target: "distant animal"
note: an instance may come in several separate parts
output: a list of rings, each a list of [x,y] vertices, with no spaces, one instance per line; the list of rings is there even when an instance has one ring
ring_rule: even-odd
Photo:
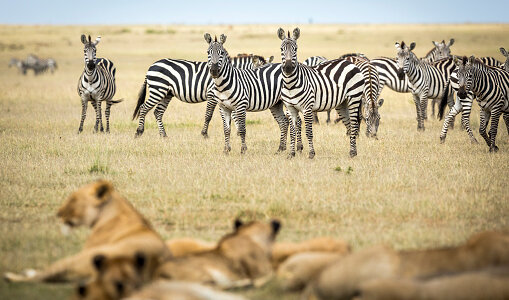
[[[11,59],[9,63],[9,68],[14,66],[15,67],[16,67],[21,74],[26,75],[27,71],[27,68],[26,63],[16,58],[11,58]]]
[[[39,75],[49,70],[52,74],[57,68],[57,64],[55,60],[51,58],[46,59],[42,59],[37,56],[33,54],[29,54],[25,60],[25,64],[27,69],[31,69],[33,70],[35,75]]]
[[[345,116],[348,115],[350,122],[350,157],[357,156],[356,140],[361,114],[360,110],[364,85],[364,79],[360,70],[355,64],[342,59],[338,59],[325,62],[313,67],[305,66],[297,61],[297,40],[300,36],[300,30],[295,28],[291,37],[289,30],[287,37],[283,28],[279,28],[278,35],[282,42],[281,47],[283,78],[282,99],[292,117],[293,127],[296,126],[299,111],[304,115],[306,134],[309,146],[309,158],[313,158],[315,154],[313,143],[313,132],[312,127],[314,111],[324,111],[334,108],[343,111]],[[295,138],[292,138],[289,157],[295,156]]]
[[[255,69],[264,65],[270,63],[274,60],[274,56],[271,56],[267,59],[260,55],[248,54],[242,53],[244,54],[237,54],[237,56],[231,58],[232,65],[233,65],[240,69]]]
[[[116,90],[115,76],[116,70],[111,60],[104,58],[96,58],[96,47],[102,38],[99,35],[93,43],[89,34],[88,41],[85,35],[81,35],[81,41],[84,46],[84,56],[85,68],[79,79],[77,89],[79,95],[82,103],[82,111],[80,125],[78,131],[80,134],[83,130],[83,124],[86,117],[88,102],[90,102],[94,108],[96,113],[96,120],[94,128],[95,132],[104,131],[101,112],[101,102],[106,101],[106,106],[105,112],[106,120],[106,132],[110,132],[110,110],[112,105],[120,102],[123,100],[112,100]]]

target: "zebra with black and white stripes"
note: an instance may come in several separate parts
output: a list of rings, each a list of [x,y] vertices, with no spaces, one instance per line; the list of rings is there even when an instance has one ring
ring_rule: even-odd
[[[299,111],[304,115],[306,134],[309,145],[309,158],[313,158],[315,154],[312,128],[314,111],[324,111],[334,108],[341,110],[347,115],[350,121],[350,157],[357,156],[356,141],[359,125],[361,100],[364,87],[364,79],[362,73],[356,65],[346,60],[338,59],[325,62],[313,67],[305,66],[297,61],[297,40],[301,34],[299,28],[294,28],[292,38],[289,31],[286,37],[283,28],[278,28],[278,36],[282,41],[281,47],[282,65],[282,74],[283,80],[281,98],[291,115],[293,126],[296,126]],[[290,157],[295,156],[295,138],[291,139]]]
[[[208,138],[208,127],[213,115],[217,102],[213,90],[214,85],[210,76],[207,62],[199,62],[180,59],[161,59],[152,64],[148,70],[138,96],[138,100],[133,115],[133,120],[139,116],[139,124],[135,136],[136,137],[143,135],[146,115],[155,105],[154,113],[159,131],[160,137],[167,137],[162,118],[172,98],[174,97],[185,103],[201,103],[206,101],[206,107],[204,124],[201,133],[204,138]],[[257,68],[260,64],[260,60],[256,61],[255,57],[262,57],[257,55],[253,55],[246,58],[232,60],[232,65],[247,68]],[[146,100],[146,93],[148,89],[149,95]]]
[[[95,132],[100,131],[104,131],[101,112],[101,102],[105,100],[106,104],[105,114],[106,118],[106,132],[109,132],[110,128],[109,124],[110,111],[111,105],[123,101],[121,100],[112,100],[116,90],[115,77],[116,69],[110,60],[96,57],[96,47],[101,38],[99,35],[93,43],[89,34],[88,41],[85,35],[81,35],[81,41],[84,46],[84,57],[85,67],[78,83],[77,90],[82,102],[82,109],[81,120],[78,133],[82,132],[88,104],[90,101],[96,112],[96,122],[94,128]]]
[[[398,74],[398,66],[397,59],[385,57],[381,57],[370,60],[372,64],[376,66],[380,77],[380,93],[385,85],[387,86],[392,90],[399,93],[411,93],[411,88],[406,76],[400,77],[405,74]],[[423,57],[420,59],[426,62],[432,62],[451,57],[451,52],[450,48],[454,43],[454,39],[451,39],[447,44],[444,40],[441,42],[432,41],[434,47]],[[433,101],[432,106],[432,114],[435,115],[435,105],[436,101]],[[427,106],[424,111],[425,115],[424,119],[427,119]]]
[[[473,144],[478,144],[477,140],[474,136],[470,124],[470,115],[471,109],[475,96],[470,89],[463,98],[457,97],[455,104],[449,111],[445,118],[440,137],[441,143],[444,143],[446,138],[447,132],[452,119],[459,113],[462,112],[462,123],[470,139]],[[505,63],[502,63],[494,59],[492,60],[487,57],[476,58],[489,67],[493,67],[502,66],[502,69],[509,72],[509,53],[504,48],[500,48],[500,52],[506,57]],[[459,82],[457,73],[459,68],[457,68],[451,75],[451,85],[455,91],[459,91]],[[509,112],[504,112],[503,117],[507,127],[507,128],[509,134]],[[461,60],[467,58],[460,57],[462,58],[455,57],[455,62],[457,66],[466,65]],[[444,112],[444,108],[439,109],[439,116],[442,120]],[[494,63],[496,65],[489,65]]]
[[[315,66],[324,62],[328,61],[328,59],[322,56],[311,56],[303,61],[302,64],[309,66]]]
[[[412,87],[412,93],[416,107],[418,124],[417,129],[420,131],[424,131],[425,108],[427,107],[428,99],[439,99],[443,97],[447,98],[448,103],[452,106],[453,102],[453,94],[452,90],[449,86],[449,78],[454,68],[454,64],[451,59],[446,59],[433,63],[428,63],[417,58],[412,51],[415,47],[415,43],[411,43],[409,48],[404,42],[400,43],[396,42],[395,45],[397,51],[398,67],[398,73],[401,79],[406,74]]]
[[[278,152],[286,150],[286,139],[288,128],[288,120],[285,115],[283,109],[283,104],[280,99],[281,93],[281,65],[277,64],[271,64],[260,67],[254,70],[246,70],[237,68],[232,65],[228,53],[223,46],[226,40],[226,35],[221,34],[219,41],[206,33],[204,37],[209,46],[207,52],[208,58],[207,62],[210,74],[214,84],[214,93],[219,104],[224,128],[225,142],[224,152],[228,154],[231,150],[230,142],[231,122],[232,112],[235,112],[235,116],[238,120],[238,128],[240,135],[242,144],[241,149],[242,154],[246,152],[247,146],[245,141],[246,131],[245,123],[246,117],[246,112],[252,112],[263,111],[269,109],[277,122],[281,132]]]
[[[461,103],[472,101],[467,98],[468,93],[472,93],[475,96],[480,107],[480,126],[479,131],[489,147],[489,152],[497,152],[498,148],[495,143],[500,115],[503,113],[508,132],[509,134],[509,72],[495,67],[488,66],[473,56],[455,60],[457,67],[458,87],[458,91],[457,95]],[[445,105],[442,100],[440,104],[440,114],[443,115]],[[491,117],[491,127],[488,136],[486,129]],[[443,129],[440,138],[442,143],[445,139],[445,134]],[[447,128],[448,118],[444,123],[444,128]]]
[[[233,65],[240,69],[255,69],[262,66],[272,62],[275,56],[271,56],[267,59],[262,56],[258,55],[250,54],[237,54],[237,56],[231,58],[232,65]]]

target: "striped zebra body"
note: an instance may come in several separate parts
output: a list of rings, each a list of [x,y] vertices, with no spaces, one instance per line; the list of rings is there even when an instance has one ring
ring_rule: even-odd
[[[161,59],[150,66],[146,74],[145,79],[140,91],[136,108],[133,115],[133,119],[139,116],[139,124],[135,137],[143,135],[146,114],[156,105],[154,113],[158,127],[160,136],[167,137],[162,119],[170,100],[174,97],[185,103],[198,103],[207,102],[206,108],[204,125],[201,133],[204,137],[208,137],[208,127],[213,115],[217,102],[213,91],[214,87],[213,81],[209,74],[209,69],[206,62],[199,62],[180,59]],[[254,66],[252,57],[246,60],[232,60],[233,65],[243,62],[240,66],[245,67]],[[150,95],[145,100],[147,89]],[[251,63],[244,62],[251,59]]]
[[[451,119],[462,111],[462,122],[467,132],[472,143],[477,144],[478,142],[473,135],[469,120],[473,99],[476,98],[481,110],[480,119],[481,117],[479,132],[486,142],[490,147],[490,151],[495,151],[499,149],[494,143],[500,114],[502,114],[509,134],[509,111],[508,107],[509,85],[509,68],[507,68],[509,58],[505,49],[501,48],[501,52],[506,56],[506,62],[503,64],[495,64],[504,66],[504,70],[498,67],[485,64],[484,61],[494,64],[494,60],[476,59],[472,56],[469,60],[465,57],[461,58],[455,58],[457,69],[451,74],[451,86],[458,92],[455,104],[449,111],[444,121],[440,137],[441,143],[445,142],[445,140]],[[493,115],[489,138],[486,132],[486,127],[491,116]],[[443,116],[445,104],[441,103],[439,112],[441,119]],[[470,88],[466,88],[465,82],[470,82]],[[491,139],[493,131],[494,133],[493,138]],[[497,125],[494,125],[494,120]]]
[[[302,62],[303,65],[310,66],[312,67],[327,61],[328,59],[322,56],[313,56],[306,59]],[[315,124],[319,124],[319,120],[317,112],[313,112],[313,121]],[[327,124],[331,122],[331,118],[330,117],[331,112],[329,109],[327,112],[327,118],[326,122]],[[339,117],[338,120],[336,121],[339,121]]]
[[[366,131],[366,135],[369,137],[376,137],[379,125],[380,117],[378,109],[382,105],[384,100],[378,98],[380,94],[380,83],[379,74],[376,67],[364,56],[358,56],[358,54],[352,54],[354,55],[344,56],[345,59],[355,64],[361,71],[365,81],[362,101],[363,99],[362,108],[363,106],[362,114],[367,126]],[[348,119],[341,115],[340,116],[343,122],[348,121]],[[350,125],[345,124],[348,129]]]
[[[27,69],[26,63],[16,58],[12,58],[9,63],[9,68],[13,66],[17,68],[20,74],[26,75],[27,71],[28,67]]]
[[[364,79],[361,72],[354,63],[341,59],[331,60],[314,67],[305,66],[297,61],[297,46],[296,41],[300,35],[300,30],[295,27],[292,38],[289,31],[286,38],[284,30],[280,28],[277,35],[282,41],[281,49],[283,74],[283,82],[281,98],[292,116],[293,126],[296,126],[298,112],[301,112],[304,116],[307,137],[309,145],[309,158],[313,158],[315,154],[313,143],[312,123],[314,111],[324,111],[336,108],[349,117],[350,123],[350,157],[357,156],[356,139],[359,123],[361,101],[364,87]],[[295,156],[295,138],[292,138],[290,156]]]
[[[96,122],[94,128],[96,132],[100,129],[100,132],[104,130],[102,121],[101,108],[101,102],[105,100],[106,104],[105,117],[106,115],[106,132],[109,132],[109,121],[111,105],[121,101],[112,100],[116,90],[115,77],[116,70],[113,64],[110,60],[103,58],[96,58],[96,46],[100,40],[99,36],[94,43],[88,36],[88,42],[84,34],[81,39],[84,46],[85,68],[78,82],[77,90],[82,102],[82,112],[80,125],[78,133],[82,132],[88,104],[90,101],[96,112]]]
[[[230,140],[231,124],[231,116],[233,111],[238,119],[239,132],[242,144],[241,153],[245,153],[247,146],[245,142],[246,128],[245,129],[246,112],[257,112],[269,109],[280,128],[281,133],[278,152],[286,150],[286,137],[288,129],[288,121],[284,114],[283,108],[283,104],[280,100],[281,92],[281,66],[278,64],[269,64],[258,68],[254,70],[245,70],[234,67],[231,62],[228,54],[223,45],[226,40],[226,36],[221,34],[219,42],[216,37],[213,41],[211,37],[208,33],[204,36],[209,46],[207,51],[208,55],[208,65],[211,77],[214,83],[214,93],[219,104],[224,127],[225,141],[225,153],[231,152]]]
[[[441,60],[439,63],[428,63],[418,59],[412,51],[416,43],[412,43],[409,48],[404,42],[395,44],[398,56],[399,75],[401,79],[405,73],[408,78],[411,87],[414,100],[416,106],[418,125],[417,129],[424,131],[424,126],[425,108],[427,107],[428,99],[438,99],[443,97],[447,97],[448,103],[453,104],[453,97],[452,90],[449,86],[449,78],[454,68],[454,64],[451,58]]]
[[[235,57],[231,58],[231,61],[232,65],[240,69],[255,69],[262,66],[268,64],[266,63],[271,63],[274,58],[274,56],[272,56],[268,59],[266,59],[262,56],[250,54],[239,54]]]

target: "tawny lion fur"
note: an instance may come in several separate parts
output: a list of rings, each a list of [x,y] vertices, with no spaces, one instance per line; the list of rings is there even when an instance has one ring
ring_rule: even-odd
[[[92,277],[95,272],[91,264],[92,258],[99,254],[106,254],[111,257],[120,256],[133,256],[137,252],[143,252],[148,258],[157,258],[161,262],[172,255],[162,240],[149,223],[127,200],[117,193],[109,181],[100,180],[81,187],[70,195],[58,212],[57,216],[70,227],[85,226],[91,227],[91,232],[85,243],[82,251],[69,257],[59,260],[43,270],[39,271],[32,270],[22,275],[10,273],[5,274],[6,280],[21,282],[59,282],[83,280]]]
[[[166,241],[166,244],[174,257],[180,257],[207,251],[214,249],[217,245],[214,243],[205,241],[197,239],[189,238],[177,238]]]

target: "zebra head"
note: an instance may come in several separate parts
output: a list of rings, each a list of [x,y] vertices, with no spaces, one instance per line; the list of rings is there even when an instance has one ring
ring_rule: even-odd
[[[443,39],[442,42],[437,42],[433,41],[435,48],[436,55],[435,60],[439,60],[441,59],[448,58],[451,56],[451,52],[450,47],[451,46],[454,44],[454,39],[450,39],[450,40],[447,44]]]
[[[506,49],[502,47],[501,46],[500,51],[506,58],[505,62],[503,66],[503,68],[504,70],[509,72],[509,53],[505,50]]]
[[[99,35],[94,42],[91,41],[91,37],[92,36],[88,35],[88,41],[86,36],[83,33],[81,36],[81,41],[84,45],[84,55],[85,67],[89,70],[91,71],[95,69],[97,59],[96,56],[96,45],[100,42],[101,38]]]
[[[402,41],[401,44],[397,42],[395,44],[397,51],[398,70],[397,72],[399,80],[403,80],[406,72],[407,73],[408,72],[410,63],[409,62],[412,57],[416,55],[411,51],[415,48],[415,42],[412,42],[409,47],[406,45],[404,41]]]
[[[380,99],[377,101],[373,100],[369,101],[366,101],[366,105],[364,107],[364,119],[366,123],[367,130],[366,134],[368,137],[372,137],[376,138],[380,120],[381,118],[378,109],[383,105],[384,99]]]
[[[216,35],[213,41],[210,33],[205,33],[204,37],[206,41],[209,45],[207,52],[208,56],[208,65],[210,74],[212,78],[216,78],[220,76],[219,75],[224,65],[229,58],[227,53],[223,46],[226,40],[227,36],[223,34],[221,34],[219,42]]]
[[[278,36],[282,41],[281,47],[282,67],[283,71],[287,76],[293,73],[297,65],[297,45],[296,41],[300,35],[300,28],[294,28],[292,37],[290,37],[290,31],[285,37],[285,33],[282,28],[278,28]]]
[[[466,99],[467,93],[470,89],[472,85],[473,65],[475,61],[474,55],[469,58],[465,56],[461,57],[462,58],[455,57],[454,61],[456,65],[457,69],[456,69],[458,80],[458,92],[457,94],[460,99]]]

